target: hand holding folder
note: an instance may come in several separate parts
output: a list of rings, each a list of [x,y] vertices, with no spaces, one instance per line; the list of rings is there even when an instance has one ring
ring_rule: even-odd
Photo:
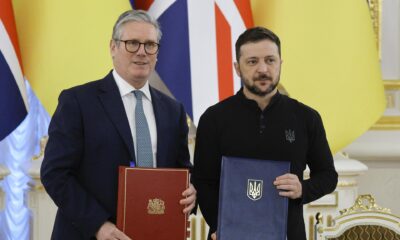
[[[263,160],[246,158],[227,157],[223,156],[222,161],[220,185],[217,236],[217,240],[232,240],[236,239],[245,240],[263,239],[274,240],[286,240],[288,206],[288,198],[280,196],[279,192],[273,184],[276,178],[290,172],[290,162],[284,161]]]
[[[179,203],[182,199],[182,192],[189,194],[194,193],[189,187],[189,173],[187,169],[155,168],[141,168],[119,167],[119,174],[118,198],[117,221],[117,227],[132,239],[186,240],[188,235],[188,215],[183,212],[183,206]],[[184,209],[191,210],[190,206]],[[190,198],[187,203],[190,203]]]

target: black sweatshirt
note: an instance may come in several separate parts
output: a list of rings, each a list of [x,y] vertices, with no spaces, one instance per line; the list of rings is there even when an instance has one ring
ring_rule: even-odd
[[[297,101],[277,92],[267,107],[262,111],[255,101],[247,99],[241,89],[237,94],[211,107],[201,116],[197,130],[194,163],[194,181],[197,192],[198,202],[202,213],[210,227],[210,233],[215,232],[217,227],[218,202],[221,156],[228,156],[291,161],[291,173],[296,174],[302,183],[302,198],[294,200],[289,199],[289,203],[287,235],[288,240],[297,240],[306,239],[303,215],[303,204],[313,201],[333,191],[336,187],[338,175],[334,167],[332,155],[326,137],[325,132],[321,118],[317,111]],[[310,179],[303,181],[303,174],[307,164],[310,169]]]

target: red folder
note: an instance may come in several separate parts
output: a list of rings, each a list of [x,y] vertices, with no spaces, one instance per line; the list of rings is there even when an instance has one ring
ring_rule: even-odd
[[[186,215],[182,212],[184,207],[178,203],[182,198],[182,192],[189,187],[189,173],[187,169],[155,168],[134,168],[120,166],[119,171],[118,200],[117,217],[117,227],[131,238],[137,240],[145,240],[149,239],[160,240],[187,240],[188,219]]]

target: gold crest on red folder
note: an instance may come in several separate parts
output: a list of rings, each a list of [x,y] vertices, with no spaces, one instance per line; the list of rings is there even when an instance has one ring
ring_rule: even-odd
[[[148,206],[147,205],[148,213],[148,214],[157,215],[163,215],[165,211],[165,204],[163,200],[159,199],[155,198],[157,199],[149,199]]]

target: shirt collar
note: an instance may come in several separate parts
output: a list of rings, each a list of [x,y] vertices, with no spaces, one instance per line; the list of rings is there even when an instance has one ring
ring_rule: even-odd
[[[132,86],[117,73],[114,68],[114,70],[112,72],[114,78],[118,88],[121,95],[121,97],[123,97],[127,95],[132,93],[132,91],[137,90],[138,90],[142,91],[145,97],[150,101],[152,100],[150,92],[150,87],[148,82],[147,80],[145,84],[142,88],[138,89],[137,89]]]
[[[250,104],[258,107],[258,106],[255,100],[248,99],[244,94],[243,91],[243,86],[237,93],[236,95],[242,102]],[[271,98],[270,102],[267,107],[266,109],[270,107],[271,106],[275,105],[278,100],[280,99],[282,95],[281,94],[278,89],[275,95]]]

